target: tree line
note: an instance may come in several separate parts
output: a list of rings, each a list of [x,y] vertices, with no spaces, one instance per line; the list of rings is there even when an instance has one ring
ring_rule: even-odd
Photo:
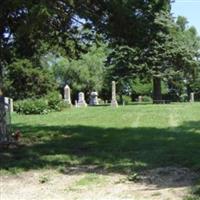
[[[170,98],[176,100],[187,98],[190,92],[200,92],[200,64],[199,60],[200,54],[200,38],[195,28],[189,26],[186,18],[181,16],[174,20],[171,11],[171,0],[154,0],[150,1],[142,0],[104,0],[100,1],[94,0],[42,0],[38,1],[32,0],[2,0],[0,11],[0,46],[1,50],[0,71],[0,87],[6,95],[11,96],[15,99],[23,99],[33,97],[39,97],[45,95],[49,92],[68,84],[74,89],[74,95],[81,90],[88,93],[94,90],[98,91],[105,100],[110,94],[110,82],[114,79],[117,83],[117,87],[119,95],[137,95],[143,93],[151,94],[155,102],[159,102],[163,98]]]

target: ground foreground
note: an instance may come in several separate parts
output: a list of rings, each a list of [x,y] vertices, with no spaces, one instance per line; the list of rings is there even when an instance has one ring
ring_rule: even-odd
[[[127,179],[126,175],[114,174],[100,174],[85,172],[80,173],[62,174],[52,170],[26,172],[14,177],[6,176],[2,176],[5,183],[2,188],[2,200],[9,200],[13,199],[18,200],[28,200],[26,199],[37,200],[41,199],[44,200],[48,199],[65,200],[73,200],[77,199],[86,200],[126,200],[168,200],[174,199],[175,200],[181,200],[187,195],[188,187],[192,182],[196,175],[183,168],[182,169],[170,168],[160,168],[155,170],[147,171],[141,177],[141,181],[135,182]],[[161,188],[155,185],[161,183]],[[182,176],[178,178],[177,174]]]
[[[189,104],[126,106],[115,109],[108,107],[102,107],[82,109],[73,109],[58,113],[53,113],[41,116],[27,116],[13,115],[14,129],[20,129],[23,135],[21,142],[22,146],[15,148],[0,150],[0,166],[1,170],[0,179],[1,188],[0,191],[0,199],[48,199],[73,199],[134,199],[156,199],[172,199],[176,200],[183,199],[187,196],[192,186],[196,184],[199,178],[200,162],[200,104]],[[196,189],[194,193],[198,195],[188,199],[199,199],[198,194],[200,190]]]

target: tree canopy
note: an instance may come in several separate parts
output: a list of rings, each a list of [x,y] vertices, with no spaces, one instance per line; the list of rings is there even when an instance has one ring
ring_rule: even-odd
[[[77,90],[81,89],[89,91],[93,89],[99,90],[106,84],[101,81],[115,79],[122,88],[137,77],[142,81],[153,82],[153,96],[155,101],[161,100],[161,82],[163,81],[172,88],[180,89],[180,81],[184,80],[188,91],[194,91],[198,84],[199,76],[199,58],[200,40],[194,27],[189,27],[186,17],[179,16],[175,22],[170,13],[171,5],[171,0],[154,0],[150,1],[144,0],[104,0],[100,1],[94,0],[81,1],[69,0],[52,0],[46,1],[4,0],[1,3],[0,14],[0,50],[1,54],[0,69],[0,87],[2,88],[3,77],[7,76],[8,78],[13,79],[11,75],[22,59],[29,63],[25,68],[30,65],[39,70],[44,70],[45,66],[41,63],[41,59],[46,55],[50,61],[54,57],[54,72],[55,78],[61,78],[63,82],[71,82]],[[107,54],[103,54],[101,48],[90,48],[100,41],[107,44]],[[101,57],[106,63],[102,62]],[[19,60],[16,66],[16,60]],[[59,60],[62,56],[64,59]]]

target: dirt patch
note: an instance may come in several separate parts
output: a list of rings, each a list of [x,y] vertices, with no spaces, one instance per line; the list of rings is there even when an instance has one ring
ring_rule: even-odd
[[[51,170],[35,171],[31,171],[22,173],[17,176],[1,176],[0,179],[1,184],[0,195],[1,200],[45,200],[85,200],[159,200],[181,200],[188,192],[188,190],[198,176],[193,172],[185,168],[178,168],[172,167],[160,168],[144,171],[137,175],[137,181],[130,181],[126,175],[100,173],[94,172],[90,166],[90,170],[80,173],[70,173],[74,170],[71,169],[69,174],[67,173],[59,173],[56,171]],[[75,172],[78,169],[74,168]]]
[[[148,185],[153,185],[159,188],[173,187],[180,187],[191,186],[198,177],[198,176],[196,173],[192,172],[187,168],[167,167],[163,168],[157,168],[152,170],[148,170],[141,173],[140,173],[138,177],[140,183],[141,182],[145,183]]]

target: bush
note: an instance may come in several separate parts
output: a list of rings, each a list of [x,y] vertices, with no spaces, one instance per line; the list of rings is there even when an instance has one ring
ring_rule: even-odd
[[[125,105],[131,104],[132,100],[132,98],[131,97],[126,95],[122,95],[122,96],[121,98],[118,94],[116,98],[118,103],[121,104],[125,103]]]
[[[126,105],[131,104],[132,100],[133,99],[129,96],[123,95],[122,99],[123,97],[123,101]]]
[[[25,114],[45,114],[51,111],[60,111],[65,107],[67,107],[67,104],[63,101],[58,92],[54,92],[50,93],[44,97],[39,99],[28,99],[15,102],[14,106],[14,110],[18,113]]]
[[[151,97],[149,96],[142,96],[142,102],[152,102],[153,101]]]
[[[49,112],[48,106],[48,102],[44,99],[25,99],[27,100],[23,100],[15,102],[14,106],[14,110],[18,113],[25,114],[45,114]]]
[[[48,108],[53,111],[60,111],[64,108],[62,107],[65,107],[64,103],[62,99],[63,98],[59,96],[61,95],[57,92],[52,92],[50,93],[46,96],[45,97],[46,101],[47,99],[48,104]]]

